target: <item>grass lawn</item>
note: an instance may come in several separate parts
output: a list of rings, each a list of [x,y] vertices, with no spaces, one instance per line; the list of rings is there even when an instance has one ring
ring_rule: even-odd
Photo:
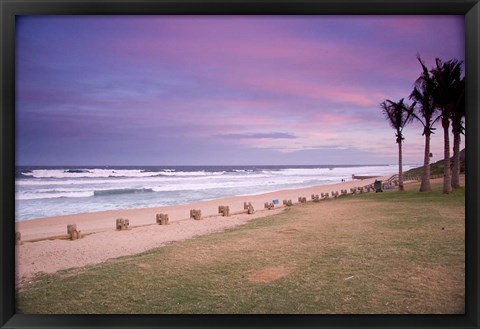
[[[464,188],[458,189],[448,196],[441,193],[441,179],[431,183],[434,191],[427,193],[418,193],[419,183],[407,184],[404,192],[392,191],[341,197],[317,203],[298,204],[277,215],[257,219],[237,228],[173,244],[137,255],[116,259],[99,265],[38,276],[34,282],[17,293],[17,313],[128,313],[133,314],[164,313],[259,313],[306,314],[423,313],[464,313],[465,283],[465,205]]]

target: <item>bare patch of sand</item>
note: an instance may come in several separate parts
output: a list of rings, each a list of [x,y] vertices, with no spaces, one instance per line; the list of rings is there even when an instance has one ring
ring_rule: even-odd
[[[248,278],[250,281],[259,282],[270,282],[278,279],[288,275],[288,274],[292,271],[282,266],[278,266],[280,267],[268,267],[254,273],[250,274]]]

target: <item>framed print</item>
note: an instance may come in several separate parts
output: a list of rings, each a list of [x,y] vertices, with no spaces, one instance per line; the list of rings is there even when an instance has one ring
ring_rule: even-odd
[[[479,1],[428,1],[419,3],[378,1],[245,2],[129,1],[1,1],[2,81],[1,160],[2,328],[43,327],[346,327],[369,326],[478,328],[478,275],[478,61]]]

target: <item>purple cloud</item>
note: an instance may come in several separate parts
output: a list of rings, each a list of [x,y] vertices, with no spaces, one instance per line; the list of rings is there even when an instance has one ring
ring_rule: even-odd
[[[232,164],[242,160],[240,152],[264,150],[260,159],[265,162],[314,163],[320,159],[337,159],[339,163],[352,162],[338,147],[335,157],[325,156],[330,144],[354,150],[360,162],[376,159],[391,163],[396,163],[396,149],[392,147],[391,130],[381,114],[378,104],[386,98],[397,99],[408,96],[421,69],[414,56],[419,52],[430,66],[435,57],[464,59],[463,16],[442,16],[236,17],[136,17],[110,16],[46,17],[25,16],[17,20],[17,109],[17,153],[20,164],[49,164],[66,163],[123,164],[133,159],[122,156],[134,153],[136,164],[161,164],[166,161],[182,163],[181,155],[190,154],[191,163],[218,163],[228,160]],[[407,140],[406,161],[421,162],[423,141],[419,128],[413,125],[405,130]],[[431,146],[436,154],[442,152],[441,136],[435,136]],[[315,150],[324,156],[312,155]]]

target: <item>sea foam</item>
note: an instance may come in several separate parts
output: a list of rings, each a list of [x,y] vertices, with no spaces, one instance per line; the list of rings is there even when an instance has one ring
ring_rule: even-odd
[[[352,175],[377,175],[381,176],[395,173],[398,167],[394,165],[382,165],[378,166],[245,166],[161,167],[74,167],[64,168],[18,167],[16,175],[16,221],[42,217],[106,210],[161,206],[199,201],[238,195],[252,195],[280,190],[336,183],[352,179]],[[404,171],[415,166],[405,165]]]

